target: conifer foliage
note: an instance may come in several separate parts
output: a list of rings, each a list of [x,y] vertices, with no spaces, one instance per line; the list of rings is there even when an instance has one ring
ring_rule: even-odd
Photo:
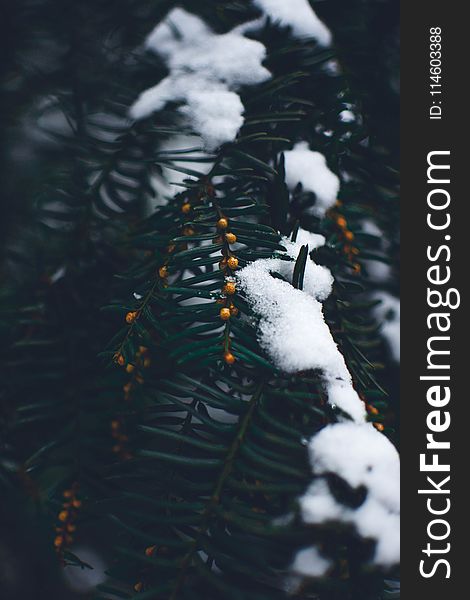
[[[19,180],[25,161],[10,159],[8,183],[18,177],[17,213],[12,209],[2,250],[0,428],[0,486],[8,507],[41,527],[41,544],[55,550],[54,561],[68,569],[87,568],[76,547],[96,539],[108,565],[106,578],[89,597],[104,600],[124,598],[179,600],[271,600],[291,597],[324,600],[376,600],[396,597],[389,588],[398,564],[398,526],[396,424],[398,218],[395,133],[396,118],[394,2],[329,0],[325,2],[256,0],[117,1],[22,1],[12,12],[11,72],[6,68],[3,85],[10,143],[22,133],[32,146],[30,170]],[[16,197],[12,186],[5,186],[7,202]]]

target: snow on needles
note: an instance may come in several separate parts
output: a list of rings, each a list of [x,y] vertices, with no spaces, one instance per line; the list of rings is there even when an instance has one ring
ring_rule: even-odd
[[[131,107],[130,114],[133,119],[145,118],[155,111],[161,110],[169,102],[181,103],[179,111],[186,119],[193,131],[201,136],[208,151],[212,151],[225,142],[233,141],[243,123],[244,108],[237,91],[241,86],[259,84],[270,78],[272,74],[261,64],[266,56],[266,48],[259,42],[244,37],[240,31],[234,31],[219,35],[215,33],[198,17],[176,7],[167,16],[149,35],[145,44],[148,49],[160,55],[169,69],[169,75],[155,86],[143,92]]]
[[[388,439],[367,422],[364,405],[353,386],[350,373],[325,321],[321,304],[329,295],[333,280],[329,270],[316,264],[309,258],[306,265],[303,290],[295,289],[291,284],[295,261],[285,261],[286,257],[297,258],[302,245],[308,244],[310,251],[324,244],[324,237],[299,230],[296,243],[285,238],[281,241],[286,249],[284,260],[281,253],[270,259],[259,259],[240,270],[237,276],[240,286],[253,310],[259,318],[258,337],[261,346],[278,368],[290,374],[304,370],[319,370],[328,401],[341,409],[340,422],[326,426],[309,441],[309,455],[315,479],[300,501],[301,511],[304,522],[313,524],[339,522],[353,526],[359,535],[376,542],[373,563],[385,567],[397,564],[399,557],[399,465],[397,452]],[[364,502],[357,508],[352,508],[339,502],[329,488],[327,474],[335,473],[353,488],[363,487],[366,492]],[[311,548],[302,550],[297,555],[292,566],[295,573],[317,578],[330,564]],[[273,277],[272,273],[279,273],[285,280]]]
[[[327,46],[331,44],[332,36],[330,31],[314,12],[308,0],[254,0],[254,4],[275,22],[279,23],[283,26],[290,26],[294,36],[314,38],[321,46]]]
[[[295,573],[312,577],[319,577],[324,575],[332,565],[331,561],[323,557],[315,546],[314,546],[300,550],[296,556],[292,568]]]
[[[331,291],[333,279],[329,270],[322,266],[317,265],[309,258],[305,269],[303,290],[294,289],[291,283],[295,262],[280,258],[259,259],[247,266],[238,273],[239,283],[255,313],[259,315],[258,336],[260,344],[278,368],[288,373],[293,373],[305,370],[320,370],[330,400],[357,422],[363,422],[365,414],[364,406],[352,386],[352,382],[343,357],[338,348],[324,319],[321,302],[327,298]],[[303,244],[308,244],[310,252],[324,242],[324,238],[309,233],[300,229],[295,243],[285,238],[281,241],[286,248],[286,256],[296,259]],[[272,277],[271,272],[279,273],[286,281]]]
[[[352,423],[337,423],[325,427],[309,442],[309,453],[314,473],[317,477],[300,501],[303,520],[307,523],[314,524],[339,521],[353,526],[362,538],[376,540],[373,563],[385,567],[393,566],[398,563],[400,554],[400,525],[399,458],[396,450],[386,437],[367,424],[359,425]],[[363,486],[367,492],[365,499],[357,509],[340,503],[332,494],[326,479],[321,476],[333,473],[348,483],[352,488],[357,489]]]
[[[295,145],[293,149],[284,153],[285,161],[286,183],[289,189],[293,190],[300,182],[304,191],[316,193],[316,202],[312,209],[312,213],[319,218],[323,217],[328,209],[329,209],[335,204],[340,186],[340,181],[337,175],[329,169],[325,158],[321,153],[310,150],[306,142],[300,142]]]

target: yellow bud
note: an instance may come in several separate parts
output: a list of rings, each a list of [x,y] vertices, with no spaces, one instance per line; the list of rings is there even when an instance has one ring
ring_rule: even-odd
[[[223,321],[228,321],[226,320],[230,319],[231,314],[229,309],[227,308],[222,308],[220,311],[219,315],[220,317]]]
[[[231,269],[233,270],[237,268],[238,266],[238,260],[236,257],[232,256],[228,258],[227,263],[230,268]]]
[[[224,353],[224,361],[228,364],[230,365],[234,363],[236,359],[235,360],[235,356],[232,353],[227,351],[227,352]]]
[[[152,556],[154,554],[157,547],[156,545],[152,545],[154,546],[150,546],[145,549],[145,555],[148,557]]]
[[[125,319],[128,324],[130,324],[134,322],[137,316],[137,311],[131,311],[127,313]]]
[[[230,244],[234,244],[237,240],[237,236],[234,234],[230,232],[231,233],[226,233],[225,236],[226,241]]]
[[[224,287],[223,290],[224,293],[228,295],[232,295],[236,293],[236,284],[232,282],[227,282]]]

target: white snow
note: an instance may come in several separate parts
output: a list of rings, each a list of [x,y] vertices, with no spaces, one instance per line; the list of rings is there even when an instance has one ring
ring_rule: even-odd
[[[339,113],[339,117],[341,122],[347,123],[355,121],[355,117],[354,113],[350,110],[349,109],[345,109]]]
[[[300,550],[297,554],[292,566],[292,571],[300,575],[311,577],[320,577],[326,574],[326,573],[332,565],[331,561],[323,557],[315,546],[314,546]]]
[[[339,422],[325,427],[308,442],[310,459],[315,479],[307,491],[299,500],[303,520],[310,524],[340,522],[353,526],[359,536],[376,542],[373,563],[383,567],[391,566],[399,562],[399,522],[400,516],[399,493],[399,465],[398,454],[389,440],[366,421],[366,414],[363,403],[354,389],[349,371],[324,319],[321,302],[329,296],[333,279],[330,272],[309,258],[306,265],[303,290],[295,289],[290,283],[295,265],[276,256],[269,259],[259,259],[240,270],[237,276],[238,282],[254,312],[259,316],[258,331],[259,343],[279,369],[289,373],[312,369],[320,372],[328,402],[347,414],[338,416]],[[329,561],[321,556],[315,547],[297,552],[292,569],[298,576],[323,576],[330,567]],[[366,491],[365,499],[357,509],[344,505],[334,497],[324,476],[331,472],[344,480],[353,488],[364,487]],[[324,244],[324,238],[299,229],[296,243],[284,238],[282,242],[289,257],[296,258],[303,244],[308,244],[310,250]],[[286,281],[272,277],[273,271],[282,275]]]
[[[163,58],[170,72],[168,76],[155,86],[143,92],[131,107],[130,114],[133,119],[145,118],[155,111],[161,110],[169,102],[181,103],[179,110],[195,133],[201,136],[208,151],[212,151],[225,142],[233,141],[243,123],[244,108],[240,98],[236,92],[241,86],[258,84],[270,78],[272,74],[261,64],[266,56],[266,48],[259,42],[246,38],[237,30],[223,34],[216,34],[198,17],[175,7],[146,39],[146,47]]]
[[[338,348],[324,319],[321,302],[325,300],[330,293],[333,280],[331,273],[327,268],[317,265],[309,257],[305,269],[303,290],[295,289],[291,284],[295,262],[276,258],[256,260],[241,270],[237,276],[239,283],[255,313],[259,316],[258,333],[259,343],[279,369],[289,373],[313,369],[321,372],[329,402],[337,406],[357,422],[363,422],[365,415],[364,405],[353,388],[351,378],[342,355]],[[294,243],[285,238],[281,242],[286,248],[286,255],[296,259],[303,244],[309,243],[309,251],[324,243],[324,238],[299,230],[297,241]],[[286,281],[273,277],[270,272],[276,272],[284,277]]]
[[[321,153],[310,150],[306,142],[300,142],[295,145],[293,149],[284,153],[285,160],[286,182],[289,189],[292,190],[300,183],[305,191],[315,193],[316,197],[316,203],[312,209],[312,213],[321,218],[325,215],[326,211],[332,207],[336,201],[340,186],[340,181],[337,175],[332,172],[328,166],[325,158]]]
[[[399,458],[396,450],[386,437],[381,434],[369,424],[337,423],[327,426],[311,439],[309,446],[309,453],[313,471],[317,477],[300,501],[302,517],[306,523],[315,524],[337,521],[352,525],[363,538],[375,540],[376,544],[373,562],[378,565],[386,567],[399,563],[400,551],[400,525]],[[339,503],[332,494],[326,480],[320,476],[333,473],[339,476],[353,488],[363,487],[368,491],[364,502],[357,508],[352,508]]]
[[[381,332],[386,341],[391,353],[392,357],[396,362],[400,362],[400,300],[387,292],[383,291],[377,291],[372,294],[372,300],[380,300],[380,304],[374,307],[373,312],[376,319],[382,323]]]
[[[254,4],[275,22],[277,22],[282,26],[289,26],[295,36],[314,38],[321,46],[327,46],[331,44],[332,38],[331,32],[326,26],[318,17],[307,0],[254,0]]]

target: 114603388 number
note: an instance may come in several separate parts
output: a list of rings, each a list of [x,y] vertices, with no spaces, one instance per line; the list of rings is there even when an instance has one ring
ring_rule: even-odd
[[[429,46],[430,50],[429,55],[429,68],[431,84],[431,94],[441,93],[441,90],[435,89],[441,87],[440,81],[442,69],[442,47],[441,43],[442,39],[441,34],[442,32],[440,27],[431,27],[429,31]]]

